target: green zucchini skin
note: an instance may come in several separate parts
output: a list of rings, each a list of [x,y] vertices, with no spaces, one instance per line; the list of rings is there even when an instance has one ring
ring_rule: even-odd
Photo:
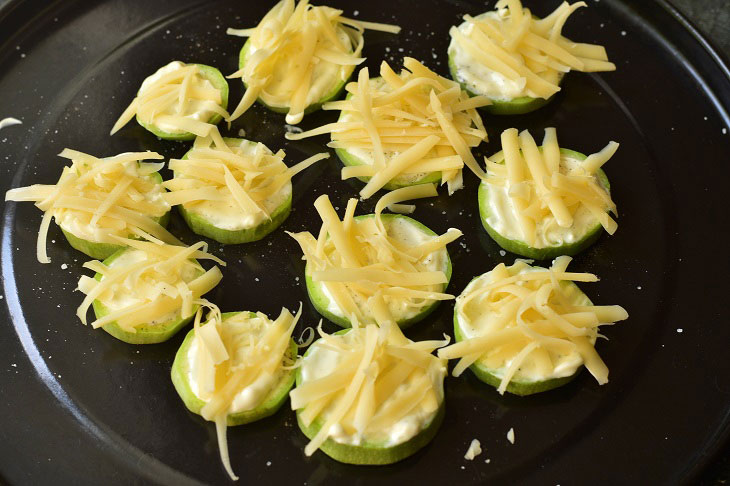
[[[61,230],[71,247],[81,252],[94,259],[103,260],[109,257],[118,251],[127,247],[118,244],[94,242],[77,236],[61,227]],[[158,218],[151,218],[163,227],[167,227],[170,217],[170,210]],[[162,184],[162,176],[155,172],[153,176],[158,184]],[[140,239],[130,234],[129,238]]]
[[[225,78],[217,68],[208,65],[193,63],[199,68],[200,74],[213,84],[213,86],[221,92],[221,101],[220,106],[224,109],[228,108],[229,87]],[[189,141],[196,138],[195,134],[188,132],[168,132],[163,130],[151,123],[147,123],[141,120],[137,114],[136,119],[141,126],[161,139],[176,141]],[[216,126],[223,118],[220,114],[214,113],[206,122]]]
[[[214,240],[223,244],[241,244],[261,240],[280,226],[288,217],[291,212],[293,191],[288,198],[270,214],[270,218],[253,227],[239,230],[231,230],[220,228],[193,210],[186,209],[182,204],[177,206],[178,211],[191,230],[197,234]],[[254,144],[256,142],[241,138],[224,137],[225,143]],[[183,160],[187,159],[193,148],[182,157]]]
[[[356,465],[384,465],[396,463],[414,454],[424,447],[434,439],[443,421],[445,414],[445,400],[443,400],[434,416],[428,423],[425,428],[408,441],[392,446],[385,446],[377,443],[365,442],[358,446],[339,443],[328,437],[319,449],[337,462]],[[297,410],[297,423],[302,433],[311,440],[315,437],[325,421],[316,419],[310,425],[305,425],[299,416],[301,411]],[[301,366],[296,373],[296,386],[301,385]],[[350,329],[343,329],[334,334],[346,334]],[[303,357],[307,356],[312,347],[311,345]]]
[[[602,233],[602,226],[598,222],[586,231],[585,235],[572,243],[540,248],[531,247],[526,242],[505,237],[486,222],[490,214],[488,206],[488,195],[489,191],[488,184],[483,181],[479,184],[478,195],[478,203],[480,218],[483,226],[489,235],[502,249],[527,258],[538,260],[550,260],[562,255],[575,255],[588,248],[598,240]],[[610,184],[604,171],[600,168],[596,173],[600,184],[609,192]],[[586,155],[579,152],[560,148],[562,155],[582,160],[586,160]]]
[[[339,98],[351,76],[352,72],[343,80],[338,81],[320,100],[306,107],[303,114],[306,115],[319,110],[323,104]],[[243,69],[246,63],[251,45],[250,37],[244,44],[239,54],[239,69]],[[286,114],[290,111],[288,106],[284,106],[268,105],[260,96],[256,101],[263,106],[276,113]],[[248,89],[248,85],[243,82],[245,88]]]
[[[279,382],[266,397],[263,402],[253,409],[227,415],[227,426],[241,425],[263,419],[276,413],[287,400],[289,392],[294,385],[295,377],[294,370],[286,370]],[[189,383],[188,372],[190,365],[187,356],[189,348],[195,336],[194,330],[190,330],[177,352],[171,370],[171,380],[178,394],[187,408],[193,413],[199,415],[202,408],[206,403],[194,394]],[[297,344],[292,340],[287,351],[287,356],[293,360],[297,354]],[[222,313],[223,320],[238,314],[239,312]],[[255,316],[254,312],[246,312],[250,315]]]
[[[199,306],[194,304],[193,312],[189,317],[176,319],[159,324],[153,325],[144,324],[136,327],[134,333],[123,330],[115,320],[102,326],[102,329],[119,340],[131,344],[156,344],[166,341],[176,334],[178,331],[190,323]],[[97,318],[102,318],[111,311],[100,301],[96,298],[92,303],[92,307]],[[124,253],[128,248],[122,248],[103,261],[104,265],[108,265]],[[94,278],[99,281],[102,279],[102,274],[96,273]],[[200,266],[200,273],[202,276],[203,270]]]
[[[497,115],[516,115],[525,114],[539,109],[546,105],[555,98],[555,94],[547,98],[537,98],[526,96],[515,98],[511,100],[500,100],[490,98],[492,104],[479,108],[490,114]],[[448,63],[450,74],[452,79],[460,84],[462,88],[471,96],[477,96],[466,83],[459,81],[457,75],[458,70],[451,54],[448,54]]]
[[[343,328],[351,328],[353,323],[347,318],[336,315],[328,310],[329,299],[323,292],[320,285],[319,285],[311,279],[309,263],[305,267],[305,277],[307,292],[312,304],[321,315],[332,322]],[[435,301],[412,318],[402,319],[397,321],[398,326],[403,330],[423,320],[434,311],[439,305],[440,301]],[[399,214],[382,214],[381,216],[385,222],[397,218],[404,218],[423,232],[432,236],[437,236],[432,230],[416,220],[407,216]],[[452,274],[452,264],[447,250],[446,267],[444,271],[448,282],[444,286],[442,293],[447,288]],[[360,219],[374,217],[373,214],[356,216],[355,219]]]

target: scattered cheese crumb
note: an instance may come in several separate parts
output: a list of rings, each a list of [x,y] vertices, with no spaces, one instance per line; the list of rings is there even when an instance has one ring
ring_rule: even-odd
[[[483,461],[487,464],[489,464],[491,461],[492,460],[488,458]]]
[[[266,464],[267,468],[269,465],[270,467],[272,463],[271,461],[267,461]]]
[[[511,427],[507,433],[507,440],[512,444],[516,443],[515,442],[515,435],[513,427],[512,429]]]
[[[68,265],[64,263],[64,264],[61,265],[61,269],[64,270],[68,268]]]
[[[246,132],[242,127],[238,132],[238,136],[244,138],[246,134]]]
[[[683,331],[683,329],[682,328],[678,328],[677,331],[677,333],[682,333]]]
[[[638,289],[636,290],[640,290],[643,288],[640,286],[635,287]]]
[[[503,257],[506,255],[506,251],[504,250],[500,250],[499,252],[500,256],[504,256]]]
[[[727,133],[727,128],[722,128],[722,133],[725,134]]]
[[[480,445],[480,441],[477,439],[473,439],[470,444],[468,449],[464,457],[467,460],[472,460],[483,452]]]
[[[621,35],[624,36],[626,36],[627,32],[626,34],[626,31],[621,31]]]
[[[19,120],[15,118],[9,117],[0,120],[0,129],[2,129],[13,125],[22,124],[22,121]]]

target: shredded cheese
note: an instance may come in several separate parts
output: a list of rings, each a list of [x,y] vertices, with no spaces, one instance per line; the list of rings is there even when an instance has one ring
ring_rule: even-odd
[[[338,314],[350,320],[354,318],[365,324],[378,321],[374,307],[381,298],[389,315],[399,321],[416,315],[439,300],[453,299],[452,295],[443,293],[448,279],[445,273],[448,255],[444,246],[461,236],[460,230],[450,229],[445,235],[429,237],[404,217],[386,219],[381,216],[384,208],[406,200],[437,195],[434,185],[419,185],[399,189],[387,194],[377,202],[374,215],[353,218],[357,199],[349,200],[344,222],[340,220],[326,195],[320,196],[314,204],[323,222],[323,228],[317,239],[310,232],[289,233],[299,244],[307,261],[307,272],[314,282],[323,288],[333,301]],[[420,244],[409,246],[398,235],[406,231],[417,231],[425,237]],[[407,227],[399,228],[400,223]]]
[[[550,269],[534,267],[519,259],[510,268],[501,263],[491,271],[475,279],[457,299],[456,311],[460,327],[472,336],[438,351],[439,357],[447,359],[461,358],[453,372],[456,377],[478,360],[502,380],[497,390],[502,394],[512,380],[529,381],[529,377],[537,377],[535,381],[553,378],[560,367],[566,376],[573,374],[576,365],[584,364],[601,385],[608,381],[608,369],[595,350],[594,345],[597,338],[601,336],[598,331],[599,327],[629,318],[627,312],[621,306],[594,306],[571,281],[597,281],[596,275],[565,272],[571,257],[561,256],[556,259]]]
[[[312,6],[308,0],[282,0],[269,11],[254,29],[228,29],[227,34],[250,38],[246,44],[245,65],[228,78],[241,78],[246,86],[246,91],[238,106],[227,120],[232,121],[240,117],[259,97],[270,106],[289,109],[285,120],[289,124],[298,124],[302,119],[306,108],[326,97],[350,76],[355,66],[363,62],[364,58],[360,57],[364,44],[363,31],[367,29],[398,33],[400,28],[392,25],[363,22],[342,17],[342,11],[326,6]]]
[[[572,166],[564,163],[558,143],[555,128],[546,128],[542,148],[538,148],[534,140],[527,130],[518,133],[515,128],[504,130],[501,136],[503,151],[487,159],[488,176],[485,183],[492,187],[504,187],[515,210],[523,241],[534,247],[541,247],[545,243],[537,240],[537,231],[556,224],[561,228],[569,229],[573,227],[576,213],[588,210],[610,235],[617,230],[617,223],[607,212],[617,215],[616,205],[612,200],[607,189],[603,187],[597,176],[597,171],[616,151],[620,144],[611,142],[601,151]]]
[[[415,183],[425,174],[441,171],[441,183],[447,183],[450,194],[462,187],[461,170],[465,164],[481,179],[487,176],[472,155],[471,149],[487,139],[487,134],[476,108],[490,103],[488,99],[481,97],[472,98],[455,82],[438,75],[413,58],[405,58],[403,71],[397,75],[386,62],[381,63],[380,78],[370,79],[367,67],[360,70],[357,82],[349,83],[346,88],[349,93],[347,100],[326,103],[322,109],[342,111],[338,121],[306,132],[285,134],[287,139],[295,140],[331,132],[332,141],[330,147],[347,151],[360,160],[362,167],[344,167],[341,178],[368,177],[370,181],[359,194],[365,199],[392,183]]]
[[[318,161],[329,157],[329,153],[319,153],[291,167],[284,163],[285,152],[281,151],[274,154],[263,144],[240,139],[221,138],[217,141],[212,137],[197,137],[193,147],[183,159],[171,159],[168,166],[174,173],[174,178],[163,183],[164,187],[170,191],[163,196],[170,205],[183,205],[185,209],[202,215],[213,214],[226,215],[226,230],[238,230],[253,227],[265,220],[270,219],[272,213],[292,193],[291,178]]]
[[[52,185],[38,184],[9,190],[4,197],[6,201],[33,201],[44,214],[37,242],[37,258],[40,263],[50,263],[46,250],[47,233],[52,216],[61,228],[77,237],[96,243],[120,244],[117,237],[139,236],[143,234],[173,244],[180,242],[157,222],[171,208],[163,197],[164,190],[159,182],[158,171],[163,165],[144,161],[164,158],[155,152],[124,153],[113,157],[99,158],[66,148],[59,156],[72,160],[71,165],[64,167],[58,182]]]
[[[448,50],[452,58],[457,48],[466,54],[469,61],[501,75],[505,79],[523,87],[521,95],[547,99],[560,90],[559,82],[563,75],[571,70],[586,72],[613,71],[617,67],[608,60],[605,49],[598,45],[576,43],[562,36],[562,29],[567,18],[580,7],[586,6],[586,2],[578,2],[571,5],[564,1],[553,13],[542,19],[535,18],[529,9],[523,8],[521,0],[500,0],[496,6],[496,10],[476,17],[464,16],[464,22],[460,27],[452,26],[449,32],[452,40]]]
[[[225,266],[223,261],[207,252],[207,243],[199,242],[189,247],[118,238],[128,249],[107,264],[94,260],[83,265],[98,273],[98,279],[82,275],[77,288],[87,296],[77,310],[77,315],[83,324],[87,324],[86,312],[96,299],[109,311],[106,315],[97,317],[91,324],[95,329],[115,321],[123,331],[135,333],[140,326],[154,326],[178,319],[191,317],[202,296],[216,286],[222,278],[221,270],[216,266],[206,271],[198,264],[197,259],[208,259]]]
[[[480,442],[478,439],[473,439],[470,444],[465,454],[464,459],[468,460],[472,460],[482,453],[482,450]]]
[[[429,425],[443,402],[443,381],[446,371],[445,362],[432,354],[436,348],[448,344],[449,340],[413,342],[406,338],[392,321],[383,321],[380,328],[373,323],[364,327],[355,326],[344,334],[326,334],[319,328],[321,338],[313,344],[301,364],[301,381],[290,394],[292,409],[298,411],[301,420],[308,426],[313,423],[319,423],[319,431],[305,448],[305,454],[310,456],[328,439],[356,445],[370,441],[392,446],[406,441]]]
[[[288,352],[292,343],[292,333],[301,315],[301,307],[295,316],[283,308],[277,320],[272,320],[262,313],[243,312],[223,317],[216,306],[207,302],[205,306],[210,308],[207,321],[201,325],[202,306],[198,311],[194,324],[195,354],[194,358],[195,382],[194,394],[205,403],[200,412],[206,420],[213,421],[216,425],[221,460],[231,479],[238,480],[230,464],[226,439],[227,421],[229,414],[252,410],[263,403],[284,377],[285,369],[291,369],[297,356],[290,356]]]
[[[191,133],[197,136],[208,136],[215,125],[209,123],[212,119],[230,116],[226,110],[227,94],[215,87],[197,64],[186,64],[179,61],[174,61],[160,69],[144,81],[137,95],[115,123],[109,134],[113,135],[136,116],[141,123],[156,127],[165,132],[173,134]]]

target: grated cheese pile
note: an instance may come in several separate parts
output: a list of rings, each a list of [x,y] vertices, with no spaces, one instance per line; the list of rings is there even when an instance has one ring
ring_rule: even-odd
[[[442,258],[445,266],[446,253],[445,246],[462,235],[461,231],[451,228],[443,235],[429,238],[415,246],[408,246],[392,236],[381,214],[386,207],[406,200],[437,195],[435,185],[419,185],[396,190],[383,196],[376,205],[374,216],[354,219],[357,199],[350,199],[342,222],[338,217],[327,195],[319,196],[314,205],[323,222],[317,239],[310,232],[289,233],[299,244],[307,261],[307,270],[313,281],[324,286],[338,308],[350,322],[374,323],[379,319],[394,320],[391,309],[404,307],[408,311],[416,314],[436,301],[453,299],[453,295],[442,293],[449,279],[442,269],[431,271],[429,264],[434,258]]]
[[[215,287],[223,276],[217,265],[206,272],[195,259],[208,259],[225,266],[223,261],[207,252],[207,244],[202,242],[186,247],[153,242],[118,238],[119,242],[130,247],[108,264],[95,260],[86,262],[83,266],[102,275],[99,280],[83,275],[78,282],[78,290],[87,295],[77,310],[77,317],[87,325],[86,313],[94,300],[100,301],[110,312],[90,323],[95,329],[115,321],[123,331],[134,333],[139,326],[160,324],[174,320],[192,316],[203,295]]]
[[[319,328],[320,339],[314,343],[303,360],[300,370],[300,377],[310,361],[320,358],[316,354],[327,353],[326,360],[329,366],[309,380],[302,380],[290,394],[292,410],[298,410],[299,419],[308,427],[317,420],[321,425],[318,432],[305,448],[305,455],[310,456],[335,432],[355,439],[355,445],[365,441],[395,445],[409,439],[407,435],[392,443],[394,430],[418,416],[417,430],[410,431],[413,436],[429,424],[443,402],[443,381],[446,371],[446,362],[431,354],[435,349],[449,343],[447,338],[443,341],[428,341],[414,342],[406,338],[393,321],[382,321],[379,327],[373,324],[362,327],[356,325],[345,334],[326,334]]]
[[[342,168],[342,178],[368,177],[370,182],[359,192],[362,198],[367,199],[390,182],[415,174],[441,172],[441,183],[447,183],[450,194],[462,187],[462,167],[466,164],[480,179],[486,176],[470,150],[487,140],[487,134],[476,108],[490,103],[486,97],[470,97],[457,83],[438,75],[413,58],[404,58],[404,68],[400,74],[396,74],[386,62],[381,63],[380,78],[370,79],[367,67],[360,70],[357,82],[349,83],[346,88],[351,96],[345,100],[326,103],[322,109],[343,111],[338,121],[300,134],[286,133],[286,139],[295,140],[331,132],[332,141],[328,146],[345,151],[355,149],[368,151],[373,155],[361,165]]]
[[[600,326],[627,319],[629,314],[620,306],[594,306],[572,282],[594,282],[599,279],[591,273],[572,273],[565,271],[572,258],[565,256],[557,257],[549,269],[534,267],[519,259],[510,268],[500,263],[490,272],[475,279],[457,299],[456,310],[461,326],[474,326],[479,320],[479,336],[466,339],[440,350],[438,356],[447,359],[461,358],[453,371],[453,376],[458,376],[476,361],[484,362],[490,370],[497,371],[502,378],[498,390],[502,395],[509,383],[525,369],[535,370],[542,376],[550,376],[562,359],[577,354],[600,385],[608,382],[608,369],[594,348]]]
[[[614,71],[616,66],[608,60],[605,48],[599,45],[576,43],[562,36],[562,29],[569,16],[578,8],[587,6],[585,2],[578,2],[571,5],[564,2],[548,16],[542,19],[534,18],[529,9],[524,8],[519,0],[499,0],[496,5],[496,11],[475,18],[468,15],[464,16],[465,24],[460,27],[451,27],[449,32],[453,42],[469,54],[476,62],[514,82],[520,82],[524,87],[524,91],[528,96],[547,99],[560,90],[559,83],[562,76],[571,70],[586,72]]]
[[[208,136],[215,125],[208,122],[216,115],[226,118],[230,116],[223,106],[227,104],[220,89],[215,87],[196,64],[187,64],[174,60],[144,81],[137,95],[116,122],[110,133],[112,135],[128,123],[136,115],[143,124],[155,126],[168,133],[179,134],[188,132],[198,136]]]
[[[282,309],[278,318],[272,322],[265,314],[243,312],[223,318],[218,308],[211,304],[206,304],[211,310],[205,323],[200,325],[202,307],[197,313],[194,325],[195,338],[197,346],[196,380],[199,398],[206,402],[200,413],[207,420],[215,422],[221,460],[231,479],[238,480],[230,464],[226,438],[227,418],[238,395],[248,388],[265,389],[266,393],[260,393],[261,400],[248,409],[258,407],[282,379],[284,367],[291,368],[296,357],[287,354],[291,344],[291,335],[301,315],[301,306],[295,317],[286,309]]]
[[[606,189],[600,185],[596,176],[597,170],[611,158],[619,146],[617,142],[609,142],[603,150],[589,156],[577,166],[569,167],[561,162],[561,155],[555,128],[546,128],[541,151],[537,146],[534,139],[526,129],[518,134],[515,128],[504,130],[501,137],[503,151],[496,154],[486,161],[488,174],[486,184],[507,187],[509,198],[516,211],[517,219],[525,242],[531,246],[536,246],[536,226],[545,226],[554,221],[562,228],[570,228],[573,224],[574,216],[580,207],[585,207],[609,234],[614,234],[618,225],[607,212],[617,213],[616,206]]]
[[[162,197],[164,190],[159,182],[158,172],[164,164],[141,162],[147,159],[163,159],[161,155],[153,152],[123,153],[113,157],[99,158],[70,149],[64,149],[59,155],[72,161],[71,166],[64,167],[58,182],[52,185],[38,184],[10,190],[6,193],[5,201],[33,201],[44,213],[37,240],[37,258],[40,263],[50,263],[46,250],[47,234],[52,217],[66,231],[76,236],[93,242],[118,244],[116,237],[143,237],[149,239],[156,239],[175,244],[180,242],[156,221],[170,210],[170,206]]]
[[[281,149],[275,155],[263,144],[242,140],[221,138],[216,130],[213,137],[197,137],[191,150],[184,159],[171,159],[168,166],[175,174],[173,179],[164,182],[163,186],[169,190],[163,197],[171,206],[180,204],[193,211],[204,203],[234,208],[235,221],[250,227],[265,219],[270,219],[270,213],[281,204],[276,196],[282,191],[291,194],[291,177],[318,161],[330,157],[327,153],[317,154],[289,168],[283,161],[285,154]]]
[[[377,30],[397,34],[401,29],[397,26],[359,21],[342,17],[343,11],[325,6],[311,6],[308,0],[302,0],[295,6],[295,0],[281,0],[266,14],[257,27],[248,29],[228,29],[227,34],[250,38],[248,43],[249,51],[244,66],[228,78],[242,78],[247,88],[244,96],[228,120],[229,122],[238,118],[260,97],[267,105],[279,108],[288,108],[286,123],[295,124],[300,122],[307,107],[319,101],[348,79],[355,66],[363,62],[364,58],[360,57],[364,43],[363,33],[365,29]]]

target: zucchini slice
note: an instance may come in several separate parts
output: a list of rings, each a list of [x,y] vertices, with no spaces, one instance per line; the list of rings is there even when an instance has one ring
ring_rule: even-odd
[[[488,163],[492,166],[490,177],[497,179],[496,183],[490,182],[491,178],[481,181],[478,192],[478,203],[481,222],[492,239],[505,250],[531,259],[546,260],[562,255],[574,255],[589,247],[597,240],[602,232],[603,227],[607,227],[611,233],[615,230],[615,224],[606,213],[596,214],[582,203],[582,199],[569,200],[571,209],[569,226],[560,226],[556,214],[550,209],[538,220],[534,220],[534,241],[531,245],[524,239],[520,219],[529,208],[520,209],[514,197],[510,196],[509,192],[513,186],[508,183],[508,173],[497,176],[493,172],[505,164],[504,155],[500,153],[492,157]],[[559,175],[566,180],[565,174],[572,174],[586,166],[586,155],[576,151],[560,148]],[[590,172],[593,177],[593,186],[586,186],[587,190],[601,192],[600,196],[614,207],[600,211],[615,211],[615,206],[610,199],[610,186],[607,176],[600,167]],[[530,197],[524,205],[535,205],[537,197],[544,198],[548,196],[538,196],[535,188],[530,188]],[[593,156],[604,155],[611,149],[616,150],[610,143],[603,151]],[[542,158],[543,148],[537,146],[537,156]],[[516,136],[516,130],[510,129],[512,135]],[[524,170],[532,176],[526,166]],[[499,169],[506,172],[510,169]]]
[[[96,319],[92,324],[95,328],[100,326],[108,333],[120,340],[132,344],[154,344],[168,340],[191,320],[199,306],[196,301],[218,284],[222,277],[219,267],[214,267],[206,272],[196,259],[211,259],[219,263],[223,263],[220,259],[201,250],[206,246],[202,241],[187,248],[135,240],[127,240],[129,247],[118,251],[102,262],[92,261],[84,266],[97,271],[93,279],[82,275],[78,285],[79,289],[87,295],[76,314],[86,323],[86,312],[89,306],[93,307]],[[180,254],[185,253],[189,258],[182,260]]]
[[[295,380],[294,370],[283,370],[280,378],[263,400],[252,409],[227,414],[227,425],[232,426],[240,425],[256,421],[272,415],[278,411],[287,399]],[[186,336],[176,354],[171,371],[171,377],[174,387],[187,408],[193,413],[200,415],[202,407],[207,403],[194,393],[190,381],[190,377],[193,366],[190,360],[190,349],[195,338],[195,330],[191,329]],[[292,340],[285,357],[286,363],[295,362],[297,354],[297,344]],[[241,312],[229,312],[221,314],[223,322],[230,318],[239,314]],[[255,312],[245,312],[251,317],[257,317]]]
[[[226,151],[210,138],[196,140],[195,146],[179,160],[170,160],[170,166],[174,173],[173,179],[165,183],[184,220],[195,233],[215,240],[224,244],[237,244],[260,240],[281,225],[291,212],[292,190],[291,176],[330,155],[323,153],[315,155],[292,167],[287,167],[283,160],[285,155],[283,151],[272,153],[265,145],[240,138],[222,138]],[[213,171],[220,176],[216,178],[206,177],[207,171]]]
[[[161,139],[183,141],[192,140],[197,136],[205,136],[228,114],[226,110],[228,105],[229,89],[227,81],[220,71],[214,67],[202,64],[187,64],[180,61],[172,61],[155,72],[144,80],[135,98],[117,121],[111,131],[112,136],[134,117],[141,126]]]
[[[566,20],[576,9],[586,4],[561,4],[553,13],[542,19],[536,17],[517,0],[499,5],[497,9],[473,17],[464,15],[464,22],[458,26],[452,26],[449,32],[451,39],[447,52],[449,69],[453,79],[461,84],[470,94],[488,97],[493,103],[483,108],[489,113],[499,115],[513,115],[531,112],[547,104],[560,89],[560,84],[565,74],[572,70],[585,72],[612,71],[617,67],[608,60],[605,49],[601,46],[574,42],[562,36],[561,32]]]
[[[324,94],[317,100],[308,105],[304,110],[303,115],[307,115],[320,109],[324,103],[337,99],[341,94],[354,69],[350,69],[345,77],[340,75],[332,77],[331,82],[325,84],[329,87],[324,90]],[[261,92],[257,98],[257,102],[274,112],[282,114],[287,114],[290,110],[290,106],[277,100]],[[249,38],[244,44],[239,55],[239,69],[243,70],[245,68],[251,47],[251,39]],[[243,83],[245,88],[248,89],[248,85],[244,79]]]
[[[457,298],[454,313],[455,344],[439,350],[439,357],[450,359],[461,358],[454,371],[455,376],[461,375],[467,365],[478,379],[498,389],[500,393],[507,392],[518,395],[528,395],[553,389],[571,381],[585,364],[601,385],[608,380],[608,369],[594,349],[599,327],[628,318],[626,311],[619,306],[595,306],[575,283],[597,281],[596,276],[588,273],[566,273],[571,257],[561,256],[554,261],[551,268],[533,267],[521,260],[508,267],[501,263],[491,271],[473,279]]]
[[[383,331],[373,324],[366,327],[342,330],[327,337],[326,347],[322,347],[323,339],[316,340],[305,353],[296,375],[296,388],[291,392],[292,407],[296,409],[298,426],[311,441],[304,452],[309,456],[318,449],[339,462],[358,465],[383,465],[398,462],[414,454],[428,444],[436,435],[445,415],[442,379],[446,370],[444,362],[431,355],[432,349],[422,349],[410,358],[422,360],[426,368],[422,369],[413,364],[381,352],[380,348],[394,349],[413,344],[394,325],[390,330],[389,337],[382,339]],[[339,394],[351,393],[350,387],[357,386],[357,364],[347,354],[362,352],[365,356],[369,351],[369,344],[375,347],[370,368],[374,372],[359,384],[359,393],[339,420],[332,421],[330,414],[337,414],[340,402],[328,395],[329,402],[323,405],[316,400],[310,400],[310,387],[317,387],[322,383],[340,379],[352,372],[354,377],[345,379],[346,384]],[[373,397],[371,414],[359,433],[356,425],[361,408],[360,397]],[[415,401],[415,407],[403,415],[399,415],[399,407]],[[331,423],[328,434],[323,436],[322,428]],[[315,408],[316,414],[312,417],[310,406]],[[434,348],[444,343],[436,343],[429,347]],[[403,376],[399,382],[394,376]]]
[[[326,289],[324,283],[312,280],[313,265],[308,261],[304,270],[309,299],[316,310],[325,318],[343,328],[352,327],[352,322],[338,306]],[[381,214],[382,220],[386,230],[392,226],[398,224],[402,225],[411,233],[409,241],[403,241],[404,245],[414,245],[438,235],[417,220],[401,214]],[[401,315],[394,314],[393,316],[398,326],[404,329],[413,325],[429,316],[439,306],[440,300],[433,300],[431,303],[415,311],[407,311]],[[435,256],[441,263],[440,268],[434,267],[434,271],[442,271],[446,277],[446,283],[438,285],[434,292],[445,292],[451,277],[452,267],[447,248],[441,248]],[[358,305],[366,322],[375,322],[375,318],[370,307],[364,303]],[[354,217],[354,225],[375,217],[373,213]]]

